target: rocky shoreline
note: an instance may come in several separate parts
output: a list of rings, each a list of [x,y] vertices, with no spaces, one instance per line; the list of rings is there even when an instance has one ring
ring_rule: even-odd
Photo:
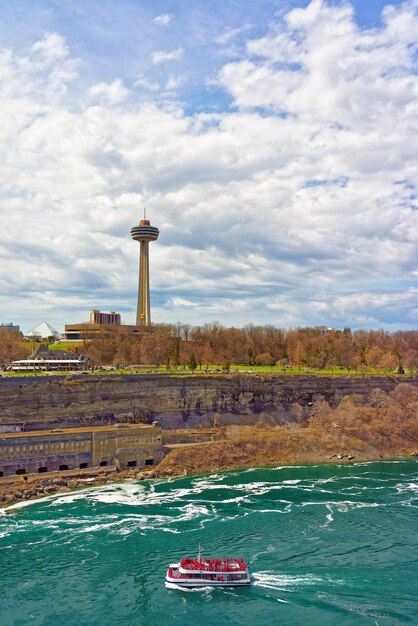
[[[3,478],[0,482],[0,508],[6,508],[17,503],[82,489],[130,480],[140,481],[158,478],[178,477],[253,467],[263,467],[281,465],[332,463],[336,464],[379,461],[385,459],[418,458],[418,446],[393,446],[379,449],[372,446],[352,446],[347,451],[336,446],[335,451],[330,453],[326,449],[319,450],[312,439],[306,436],[308,432],[281,432],[269,430],[257,432],[252,429],[242,428],[237,437],[231,437],[216,441],[208,447],[193,446],[186,446],[171,450],[159,465],[151,470],[137,469],[121,470],[115,467],[76,472],[66,475],[59,473],[42,477],[34,474],[21,477],[13,477],[8,481]]]
[[[143,480],[156,477],[156,472],[152,471],[138,471],[138,469],[132,470],[118,471],[116,468],[105,471],[98,469],[89,473],[73,473],[69,476],[59,473],[52,474],[46,477],[40,477],[34,474],[23,477],[18,481],[4,481],[0,483],[0,507],[7,507],[22,501],[33,500],[52,495],[68,493],[72,491],[98,485],[104,485],[109,483],[118,482],[131,479],[138,480]]]

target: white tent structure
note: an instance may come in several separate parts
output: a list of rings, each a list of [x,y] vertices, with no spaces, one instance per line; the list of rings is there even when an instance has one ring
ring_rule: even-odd
[[[43,339],[53,336],[57,339],[60,339],[60,334],[50,325],[44,321],[38,325],[34,328],[29,331],[25,336],[30,338],[30,337],[34,338]]]

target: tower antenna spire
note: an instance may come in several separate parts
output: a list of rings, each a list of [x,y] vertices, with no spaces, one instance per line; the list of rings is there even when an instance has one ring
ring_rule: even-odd
[[[148,327],[151,325],[150,304],[149,271],[149,243],[158,239],[159,233],[158,228],[152,226],[146,218],[146,209],[144,206],[144,219],[140,221],[139,225],[131,228],[131,237],[140,243],[140,263],[137,312],[136,325]]]

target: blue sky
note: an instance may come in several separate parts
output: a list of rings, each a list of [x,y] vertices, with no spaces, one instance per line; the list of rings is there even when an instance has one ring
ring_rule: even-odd
[[[3,234],[0,249],[0,321],[20,323],[25,331],[44,319],[62,331],[64,324],[85,320],[91,308],[120,311],[126,324],[135,318],[138,249],[128,236],[146,204],[151,221],[161,229],[160,240],[151,246],[151,277],[153,316],[155,322],[185,322],[200,324],[215,320],[237,327],[250,322],[287,327],[316,324],[389,329],[418,328],[417,182],[418,2],[268,1],[229,0],[223,1],[6,1],[2,2],[0,84],[0,216]]]

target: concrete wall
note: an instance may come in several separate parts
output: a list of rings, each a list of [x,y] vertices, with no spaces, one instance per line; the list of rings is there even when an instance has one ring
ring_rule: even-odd
[[[0,475],[4,476],[18,473],[35,473],[45,471],[53,471],[119,464],[123,468],[130,466],[142,467],[160,461],[163,457],[161,429],[151,427],[128,427],[119,429],[109,429],[94,431],[73,429],[62,433],[43,432],[14,436],[8,435],[0,436]]]

